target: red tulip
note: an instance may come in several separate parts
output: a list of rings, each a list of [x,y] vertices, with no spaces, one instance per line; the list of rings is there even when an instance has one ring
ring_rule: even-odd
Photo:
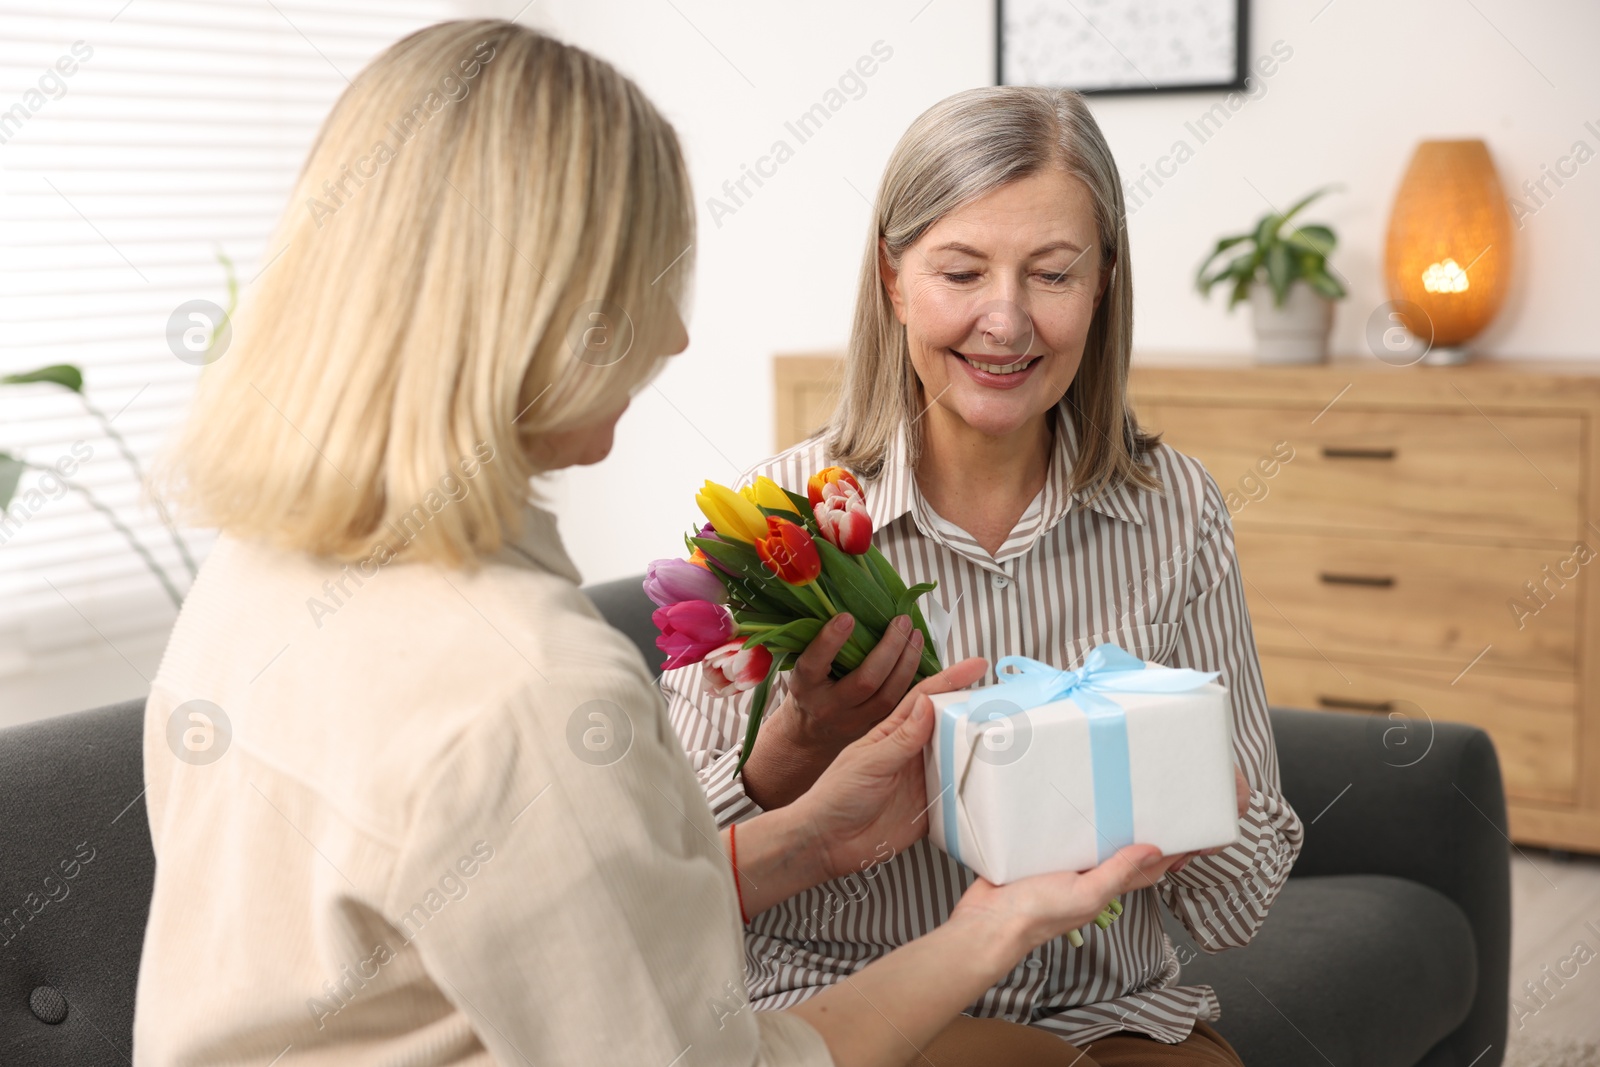
[[[706,691],[715,696],[731,695],[752,689],[765,679],[770,669],[773,657],[769,650],[759,645],[744,650],[741,640],[732,640],[708,652],[704,660],[704,681]]]
[[[825,497],[822,501],[814,506],[814,515],[823,538],[843,552],[853,555],[861,555],[870,548],[873,530],[870,518],[861,498],[844,493],[835,493]]]
[[[792,585],[805,585],[815,580],[821,572],[821,558],[811,536],[798,524],[777,516],[767,516],[768,535],[754,543],[757,553],[765,566],[785,582]]]
[[[736,623],[731,613],[726,607],[703,600],[685,600],[656,609],[651,618],[660,631],[656,640],[656,647],[668,657],[661,668],[667,670],[702,661],[710,651],[729,641],[736,634]]]
[[[831,466],[819,471],[809,479],[807,487],[809,500],[814,508],[830,496],[847,495],[864,502],[864,495],[861,486],[849,471],[841,467]]]

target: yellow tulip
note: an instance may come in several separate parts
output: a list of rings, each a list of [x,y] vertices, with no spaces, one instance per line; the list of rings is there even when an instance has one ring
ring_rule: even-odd
[[[748,501],[759,506],[798,515],[799,513],[793,502],[776,482],[765,476],[758,476],[753,484],[740,490],[741,495]]]
[[[767,536],[767,519],[755,505],[731,489],[707,480],[702,490],[696,496],[696,503],[718,534],[725,540],[752,543]]]

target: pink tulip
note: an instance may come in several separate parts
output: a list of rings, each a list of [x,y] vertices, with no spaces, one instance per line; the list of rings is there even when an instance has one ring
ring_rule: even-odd
[[[729,641],[736,634],[736,623],[730,611],[724,606],[703,600],[685,600],[658,608],[652,615],[652,620],[660,631],[655,646],[668,657],[662,665],[663,671],[702,661],[708,653]]]
[[[855,555],[863,554],[870,548],[873,530],[870,517],[859,493],[833,491],[834,487],[829,484],[820,502],[814,505],[814,515],[822,536],[831,544],[848,554]]]
[[[704,659],[704,686],[707,693],[714,696],[732,695],[752,689],[765,679],[772,664],[772,654],[765,647],[758,645],[747,649],[741,648],[742,640],[732,640],[708,652]]]
[[[707,568],[685,560],[673,558],[656,560],[647,565],[647,573],[643,584],[645,592],[656,605],[663,607],[687,600],[700,600],[719,604],[727,601],[726,588]]]

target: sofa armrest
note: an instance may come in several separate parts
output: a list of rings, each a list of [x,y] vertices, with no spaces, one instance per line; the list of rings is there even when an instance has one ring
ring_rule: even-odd
[[[1303,849],[1291,875],[1382,874],[1410,879],[1439,891],[1461,907],[1473,927],[1479,978],[1471,1017],[1449,1040],[1462,1063],[1472,1062],[1489,1044],[1503,1050],[1507,1031],[1510,949],[1510,882],[1506,808],[1497,755],[1486,731],[1466,724],[1361,714],[1274,708],[1272,714],[1284,792],[1307,828]]]

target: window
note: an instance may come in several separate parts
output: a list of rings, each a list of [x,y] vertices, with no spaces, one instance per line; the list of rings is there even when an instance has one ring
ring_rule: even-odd
[[[35,467],[24,473],[0,531],[0,724],[144,693],[176,613],[172,599],[116,526],[122,523],[182,594],[191,579],[182,552],[136,478],[123,447],[146,469],[182,416],[200,368],[177,357],[167,335],[173,314],[192,299],[228,304],[226,257],[243,288],[271,259],[266,243],[317,128],[348,79],[388,44],[423,25],[469,14],[459,2],[316,3],[309,0],[107,0],[70,6],[40,3],[0,7],[0,372],[5,375],[66,362],[83,368],[83,396],[53,383],[0,386],[0,448]],[[191,558],[202,560],[211,538],[203,532],[183,531]],[[202,321],[180,314],[176,334],[204,338]]]

